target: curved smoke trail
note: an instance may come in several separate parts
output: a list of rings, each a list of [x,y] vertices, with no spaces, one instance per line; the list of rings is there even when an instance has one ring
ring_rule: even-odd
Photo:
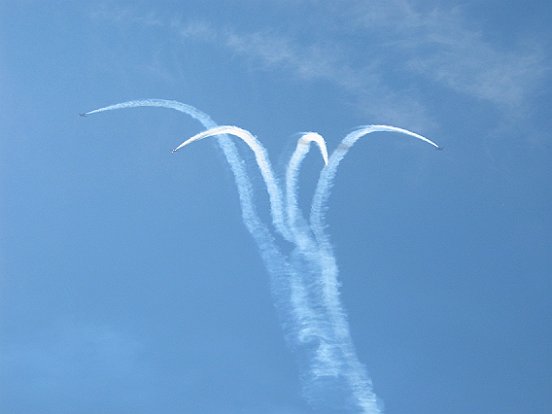
[[[303,357],[306,364],[307,378],[305,385],[305,395],[315,406],[325,402],[333,403],[331,394],[338,395],[339,400],[333,408],[340,412],[353,406],[365,414],[381,414],[370,380],[358,359],[350,335],[346,315],[339,299],[338,269],[329,238],[324,232],[323,214],[338,166],[352,145],[364,135],[378,131],[400,132],[424,141],[439,148],[435,143],[422,136],[400,128],[374,124],[348,134],[329,159],[324,139],[319,134],[312,132],[306,133],[300,138],[286,170],[286,192],[284,201],[280,186],[273,172],[265,149],[251,133],[238,127],[226,126],[218,127],[207,115],[193,107],[174,101],[149,99],[126,102],[98,109],[83,115],[89,115],[103,111],[144,106],[154,106],[170,108],[183,112],[200,121],[207,130],[192,137],[178,146],[174,152],[202,138],[219,135],[218,141],[232,169],[238,189],[244,222],[259,247],[262,256],[271,276],[271,284],[277,307],[281,314],[289,343]],[[270,201],[272,219],[275,229],[287,240],[295,244],[296,248],[289,255],[283,255],[270,231],[259,218],[254,207],[251,184],[235,146],[226,134],[236,136],[245,142],[253,152],[266,186]],[[297,178],[301,164],[310,148],[310,143],[317,143],[326,166],[322,171],[315,193],[309,222],[302,218],[299,211],[297,199]]]
[[[259,217],[254,205],[252,186],[236,147],[231,138],[223,134],[218,137],[218,142],[228,162],[234,176],[239,196],[243,220],[248,230],[258,246],[262,256],[270,272],[272,288],[278,310],[283,313],[290,312],[289,318],[295,321],[297,326],[308,325],[305,321],[307,312],[301,314],[296,310],[297,306],[289,305],[285,299],[286,295],[291,296],[290,289],[286,282],[294,268],[289,265],[285,257],[277,247],[271,232]],[[129,101],[100,108],[82,114],[86,116],[107,111],[122,109],[142,107],[159,107],[171,109],[184,113],[199,121],[207,129],[214,128],[218,126],[208,115],[194,107],[174,100],[152,99],[142,99]]]
[[[287,289],[294,322],[294,326],[290,327],[294,338],[288,338],[291,346],[318,344],[308,357],[308,369],[315,378],[321,372],[335,372],[335,369],[328,369],[334,362],[323,357],[329,352],[323,348],[327,337],[323,314],[316,311],[316,304],[313,304],[306,285],[305,274],[308,270],[309,264],[302,263],[299,258],[290,255],[291,262],[287,261],[288,271]],[[210,137],[225,134],[233,135],[245,142],[255,154],[257,164],[265,182],[270,199],[274,225],[281,228],[280,233],[289,241],[294,242],[297,231],[289,231],[284,219],[281,192],[278,182],[273,173],[270,162],[263,146],[250,132],[236,126],[219,126],[197,134],[186,140],[172,151],[175,152],[194,142]],[[319,145],[324,161],[327,161],[327,151],[323,138],[312,134],[301,140],[298,146],[302,150],[311,140]],[[269,259],[266,263],[270,270],[274,265]],[[306,152],[300,157],[304,158]]]
[[[324,300],[319,298],[316,291],[309,292],[307,275],[314,279],[325,272],[326,263],[320,261],[320,256],[314,240],[310,240],[307,234],[291,222],[288,222],[293,237],[290,241],[296,241],[297,249],[291,263],[296,271],[289,274],[290,302],[299,316],[296,327],[298,331],[297,340],[308,348],[310,383],[306,384],[307,396],[315,406],[318,399],[326,398],[330,387],[335,388],[343,378],[354,399],[354,404],[360,407],[364,413],[379,414],[375,396],[371,391],[371,385],[356,358],[348,332],[347,324],[344,318],[336,318],[334,314],[336,309],[340,308],[339,304],[332,303],[332,307],[328,308]],[[197,134],[181,143],[174,152],[196,141],[220,134],[230,134],[242,139],[253,151],[269,192],[272,211],[277,214],[281,212],[281,199],[278,184],[273,174],[264,148],[251,133],[238,127],[230,126],[220,126]],[[311,141],[315,142],[320,146],[324,161],[326,158],[325,143],[320,135],[312,133],[301,138],[290,164],[288,179],[290,194],[294,191],[297,170],[308,149],[305,144]],[[281,216],[274,215],[275,225],[283,225]],[[298,209],[296,204],[288,208],[292,213]],[[313,287],[319,283],[314,280]],[[292,201],[297,199],[291,196]]]
[[[339,298],[338,268],[330,241],[324,230],[324,213],[337,170],[338,166],[352,146],[361,138],[368,134],[375,132],[398,132],[416,138],[439,148],[437,144],[423,136],[401,128],[383,125],[370,125],[352,132],[345,137],[331,156],[327,167],[322,170],[313,199],[310,222],[317,243],[321,268],[321,277],[320,281],[323,301],[335,336],[344,360],[346,374],[345,376],[353,392],[355,399],[365,412],[374,413],[380,413],[376,397],[372,390],[372,384],[357,356],[350,335],[346,315]]]
[[[261,234],[260,240],[271,239],[270,233],[266,227],[261,221],[254,207],[252,185],[243,166],[236,147],[232,140],[228,137],[223,135],[219,137],[218,142],[229,164],[235,179],[238,191],[243,218],[246,225],[251,234],[257,239],[257,234]],[[140,100],[134,100],[107,106],[82,114],[86,116],[98,113],[115,110],[122,109],[142,107],[160,107],[175,110],[190,116],[200,122],[204,128],[208,129],[217,127],[217,124],[205,113],[192,106],[174,100],[152,99],[144,99]]]
[[[308,292],[296,261],[292,264],[279,250],[270,231],[260,219],[254,206],[252,186],[236,148],[230,137],[223,135],[218,137],[218,142],[229,164],[234,176],[238,191],[243,220],[248,230],[257,244],[264,262],[271,276],[271,285],[276,307],[280,315],[288,343],[292,348],[297,349],[311,343],[324,335],[321,318],[314,309],[309,297]],[[217,127],[216,123],[206,114],[191,106],[177,101],[158,99],[144,99],[125,102],[104,107],[90,111],[81,115],[86,116],[102,112],[128,108],[145,107],[159,107],[171,109],[187,114],[197,120],[207,129]],[[307,371],[311,372],[311,376],[316,375],[317,357],[307,353]],[[283,217],[283,210],[279,210],[279,217]]]
[[[281,191],[277,180],[273,173],[272,167],[264,148],[260,143],[250,132],[235,126],[220,126],[197,134],[183,142],[172,151],[175,152],[196,141],[209,137],[224,134],[234,135],[246,143],[254,153],[256,161],[263,178],[269,195],[273,221],[276,228],[285,239],[290,239],[288,230],[285,224]]]
[[[328,237],[324,233],[324,209],[327,203],[337,170],[340,163],[353,145],[361,138],[373,132],[395,132],[407,135],[423,141],[439,149],[440,148],[436,143],[421,135],[405,129],[386,125],[368,125],[352,132],[345,137],[331,155],[327,168],[322,171],[316,188],[311,211],[310,222],[318,242],[325,244],[329,243]]]
[[[297,196],[297,180],[300,167],[303,161],[310,149],[310,144],[314,143],[319,147],[325,166],[328,164],[328,153],[326,143],[323,137],[319,134],[315,132],[306,132],[298,140],[296,148],[291,157],[286,170],[286,205],[287,221],[291,231],[297,230],[298,226],[303,226],[305,223],[298,223],[299,218],[299,212]],[[297,244],[303,242],[297,238],[304,239],[305,235],[294,234]]]

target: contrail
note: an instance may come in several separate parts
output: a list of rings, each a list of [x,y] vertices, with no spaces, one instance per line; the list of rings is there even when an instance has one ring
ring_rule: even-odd
[[[307,388],[309,395],[319,397],[326,391],[329,385],[342,378],[350,392],[355,405],[364,413],[377,414],[381,412],[378,406],[376,397],[372,390],[372,385],[362,365],[358,360],[350,335],[346,316],[340,302],[337,278],[338,271],[330,244],[316,233],[324,233],[315,228],[315,240],[311,239],[308,232],[297,221],[298,210],[296,192],[296,184],[299,167],[308,150],[308,143],[315,142],[319,145],[323,158],[327,159],[325,143],[322,137],[315,133],[307,133],[299,140],[297,148],[291,158],[286,175],[287,226],[297,246],[292,264],[298,271],[290,273],[291,303],[303,317],[301,321],[314,325],[308,326],[302,325],[297,327],[302,331],[298,338],[299,342],[315,344],[309,359],[314,363],[309,368],[312,378]],[[198,134],[190,138],[177,147],[175,151],[198,140],[223,133],[233,134],[244,141],[253,151],[269,192],[274,218],[279,213],[281,206],[280,192],[263,147],[252,134],[238,127],[226,126],[212,129]],[[338,164],[350,147],[361,137],[370,132],[379,131],[388,131],[401,132],[432,143],[424,137],[406,130],[385,126],[370,126],[346,137],[330,159],[328,167],[322,171],[321,179],[333,178]],[[315,193],[314,207],[319,200],[326,201]],[[284,224],[280,216],[274,224]],[[309,282],[313,285],[310,290],[305,288]],[[333,171],[333,175],[327,175],[327,170]],[[312,314],[312,308],[316,309],[317,315]],[[320,322],[320,316],[324,317],[324,322]],[[305,280],[308,274],[312,280]],[[313,276],[321,277],[317,281]]]
[[[306,387],[310,394],[323,394],[324,390],[316,390],[318,380],[326,388],[328,379],[344,376],[357,402],[365,413],[379,414],[375,397],[371,392],[369,380],[363,376],[360,363],[356,363],[356,355],[352,346],[344,317],[338,318],[335,313],[340,307],[339,303],[331,302],[332,308],[324,308],[328,304],[316,298],[316,292],[309,294],[305,286],[305,277],[308,272],[325,273],[322,267],[327,265],[324,260],[320,263],[316,247],[299,228],[292,223],[288,223],[293,239],[291,239],[283,220],[281,195],[278,183],[274,176],[264,148],[250,132],[234,126],[220,126],[195,135],[178,146],[173,152],[201,139],[222,134],[234,135],[244,141],[255,154],[256,160],[268,190],[275,227],[281,227],[280,232],[290,241],[299,237],[298,249],[306,265],[301,267],[303,274],[296,272],[290,272],[290,296],[291,304],[295,309],[298,325],[296,325],[298,342],[314,348],[309,358],[313,363],[309,368],[313,382]],[[323,139],[317,134],[311,133],[301,141],[291,163],[292,168],[299,163],[306,154],[306,143],[312,141],[318,143],[325,161],[327,156]],[[292,169],[289,175],[292,192],[294,174]],[[314,313],[310,304],[313,303],[318,315]],[[320,321],[322,315],[327,322]],[[297,266],[297,260],[293,263]]]
[[[287,328],[294,332],[295,338],[288,338],[294,347],[293,343],[302,344],[310,344],[322,340],[326,337],[324,323],[319,314],[313,310],[314,305],[306,287],[304,274],[307,270],[298,266],[297,259],[292,263],[286,262],[288,278],[289,302],[295,325]],[[298,232],[290,233],[289,228],[284,221],[281,191],[277,180],[272,172],[272,168],[264,147],[250,132],[236,126],[220,126],[197,134],[186,140],[172,151],[175,152],[194,142],[210,137],[222,134],[233,135],[245,142],[255,154],[256,161],[266,186],[269,196],[274,225],[285,239],[294,242],[293,236]],[[324,161],[327,162],[327,152],[324,140],[317,134],[312,133],[300,141],[299,147],[301,151],[305,145],[312,141],[319,145]],[[320,343],[314,355],[309,356],[315,365],[308,367],[312,372],[327,371],[327,367],[322,368],[319,355],[324,345]],[[269,269],[275,265],[268,259],[266,263]],[[328,361],[324,365],[329,366]]]
[[[259,217],[254,206],[252,186],[236,147],[231,138],[223,134],[218,136],[218,141],[233,173],[238,191],[243,220],[248,230],[257,244],[264,260],[271,275],[271,284],[277,307],[280,313],[289,315],[298,328],[293,328],[298,336],[305,337],[309,335],[300,332],[307,330],[313,324],[309,322],[313,314],[309,309],[307,304],[300,301],[304,296],[304,289],[296,281],[294,285],[289,284],[290,279],[297,278],[294,269],[275,244],[274,238],[271,232]],[[142,99],[129,101],[104,107],[82,114],[86,116],[102,112],[121,109],[141,107],[159,107],[171,109],[187,114],[197,120],[206,128],[216,128],[217,124],[206,114],[192,106],[174,100],[152,99]],[[291,342],[295,339],[287,337]],[[286,316],[280,316],[285,320]]]
[[[286,172],[286,203],[288,223],[297,246],[294,263],[301,262],[306,264],[302,275],[303,285],[309,286],[310,301],[314,303],[319,319],[322,318],[323,331],[308,339],[318,344],[312,351],[313,364],[310,370],[312,378],[306,383],[305,393],[311,404],[317,406],[326,401],[332,393],[340,393],[335,390],[343,387],[339,384],[346,375],[348,362],[343,349],[343,344],[338,341],[333,331],[331,316],[320,298],[320,284],[319,279],[323,264],[320,259],[316,242],[312,237],[312,233],[307,223],[299,212],[297,197],[297,178],[302,163],[310,148],[310,143],[317,143],[326,167],[328,163],[328,154],[325,141],[322,136],[314,132],[303,133],[298,142],[296,148],[290,159]],[[353,393],[356,400],[353,405],[358,406],[365,413],[377,413],[374,407],[370,407],[357,396],[353,388],[348,384],[350,391],[344,390],[346,394]],[[339,405],[340,411],[344,409],[346,401],[342,401]],[[328,400],[327,405],[333,405]],[[359,384],[358,378],[354,383]]]
[[[289,259],[281,253],[275,243],[273,235],[259,217],[254,206],[252,186],[236,148],[230,137],[222,135],[217,140],[223,151],[233,173],[238,191],[243,220],[248,230],[257,244],[271,277],[271,288],[275,301],[275,305],[280,315],[288,343],[294,349],[302,347],[323,336],[321,317],[315,312],[309,299],[308,290],[304,285],[302,277],[298,270],[297,262],[291,263]],[[206,128],[216,128],[217,124],[206,114],[192,106],[177,101],[158,99],[144,99],[128,101],[100,108],[80,115],[85,116],[107,111],[130,108],[143,107],[159,107],[172,109],[186,114],[197,120]],[[315,356],[307,355],[307,370],[313,371],[316,363]],[[280,205],[280,211],[276,213],[281,227],[283,222],[283,209],[277,200],[276,205]]]
[[[338,166],[353,145],[361,138],[368,134],[375,132],[395,132],[404,134],[419,139],[439,149],[441,148],[436,143],[421,135],[405,129],[386,125],[369,125],[360,128],[347,135],[332,154],[327,167],[322,171],[316,188],[311,211],[310,221],[318,241],[326,243],[328,242],[327,238],[324,234],[323,229],[324,228],[323,219],[324,207],[326,206]]]
[[[284,238],[290,240],[289,232],[285,224],[281,191],[264,148],[254,136],[249,132],[236,126],[220,126],[195,135],[179,145],[179,146],[172,151],[175,152],[191,143],[205,138],[222,134],[228,134],[236,136],[245,142],[253,152],[268,191],[272,213],[273,221],[276,228]]]
[[[358,360],[351,338],[345,312],[339,298],[339,291],[338,270],[333,251],[329,238],[325,233],[324,218],[324,212],[339,164],[353,145],[362,137],[373,132],[397,132],[416,138],[439,148],[437,144],[423,136],[401,128],[383,125],[370,125],[352,132],[345,137],[330,157],[328,165],[322,171],[314,194],[310,221],[312,230],[315,236],[321,263],[321,277],[320,281],[323,299],[337,342],[342,350],[347,368],[347,379],[358,403],[366,413],[380,413],[376,397],[372,390],[372,385],[362,365]]]
[[[310,143],[314,143],[319,147],[325,166],[328,164],[328,153],[326,143],[323,137],[319,134],[315,132],[305,132],[299,139],[295,150],[290,159],[286,172],[286,196],[287,220],[291,231],[295,231],[300,223],[297,223],[299,211],[297,197],[297,179],[300,167],[310,148]],[[298,236],[302,239],[305,237],[304,235],[294,234],[296,240],[299,244],[301,240],[297,240]]]
[[[335,317],[341,319],[344,313],[340,308],[338,294],[337,267],[329,238],[324,231],[324,213],[337,170],[340,163],[353,145],[361,138],[368,134],[375,132],[398,132],[416,138],[439,148],[437,144],[423,136],[402,128],[384,125],[370,125],[356,130],[347,135],[333,152],[326,167],[322,171],[314,194],[310,220],[312,230],[315,236],[321,255],[323,276],[321,281],[327,306],[335,313]],[[347,327],[346,323],[337,322],[333,325],[338,329],[339,336],[348,337]]]
[[[252,196],[253,192],[251,183],[245,171],[235,145],[231,139],[227,136],[223,135],[219,137],[218,142],[229,164],[235,179],[238,191],[243,218],[246,225],[252,235],[256,238],[259,232],[263,234],[270,233],[266,227],[259,218],[255,209]],[[107,111],[122,109],[142,107],[159,107],[166,108],[178,111],[188,115],[197,120],[207,129],[217,127],[217,125],[208,115],[194,107],[174,100],[152,99],[144,99],[140,100],[134,100],[107,106],[81,114],[86,116]]]
[[[109,106],[82,114],[84,116],[111,110],[144,106],[156,106],[174,109],[187,114],[200,121],[207,130],[197,134],[180,144],[173,152],[204,138],[216,136],[233,172],[238,190],[244,223],[258,245],[262,257],[271,276],[271,287],[289,345],[301,356],[301,362],[306,365],[305,397],[314,405],[327,409],[331,405],[339,412],[349,411],[353,406],[364,414],[381,414],[371,382],[357,356],[351,339],[346,315],[339,298],[338,268],[329,238],[324,231],[324,212],[339,164],[356,141],[367,134],[380,131],[397,132],[419,139],[439,148],[434,142],[416,133],[400,128],[382,125],[372,125],[361,128],[347,135],[329,159],[325,142],[322,136],[314,132],[304,133],[298,141],[297,146],[288,164],[285,179],[285,199],[279,183],[273,171],[265,148],[250,132],[235,126],[217,126],[208,115],[191,106],[175,101],[150,99],[131,101]],[[253,152],[268,192],[273,228],[287,241],[296,246],[288,255],[283,253],[269,228],[260,219],[254,207],[252,186],[236,148],[229,135],[240,138]],[[326,166],[322,170],[315,192],[309,221],[305,220],[300,214],[297,197],[298,188],[297,179],[301,165],[310,148],[310,143],[316,143]]]

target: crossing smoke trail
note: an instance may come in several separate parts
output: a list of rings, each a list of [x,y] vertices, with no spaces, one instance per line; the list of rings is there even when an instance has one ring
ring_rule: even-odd
[[[276,228],[283,237],[289,240],[288,230],[284,222],[282,200],[281,192],[277,181],[272,171],[271,165],[264,148],[252,134],[247,131],[235,126],[224,126],[222,127],[217,127],[196,135],[188,139],[172,151],[175,152],[184,147],[194,142],[210,136],[215,136],[221,134],[231,134],[241,139],[248,145],[255,155],[256,160],[266,185],[270,200],[270,204],[272,212],[273,221]]]
[[[324,138],[316,132],[307,132],[300,137],[297,143],[296,149],[290,159],[286,173],[286,192],[287,218],[290,227],[294,234],[296,241],[301,244],[308,243],[307,239],[300,233],[296,231],[300,227],[304,230],[304,221],[298,222],[299,218],[299,212],[297,198],[297,178],[301,164],[306,156],[310,148],[310,143],[314,143],[319,147],[325,166],[328,164],[328,154],[326,144]]]
[[[322,170],[313,198],[310,222],[314,233],[321,263],[320,284],[324,306],[327,311],[327,316],[340,349],[345,366],[346,378],[353,394],[359,405],[367,412],[371,412],[376,405],[375,395],[371,392],[372,386],[371,382],[357,357],[350,335],[346,314],[339,299],[339,291],[338,270],[330,240],[324,230],[323,214],[326,207],[338,166],[352,146],[361,138],[368,134],[375,132],[394,132],[404,134],[423,141],[439,149],[438,145],[432,141],[420,135],[405,129],[383,125],[370,125],[352,132],[345,137],[332,154],[326,168]]]
[[[296,182],[300,165],[309,148],[304,145],[310,141],[318,142],[325,161],[327,157],[323,138],[316,133],[308,133],[302,136],[288,166],[286,177],[287,224],[297,246],[294,263],[305,272],[317,272],[321,277],[318,288],[311,293],[311,300],[315,303],[317,312],[324,315],[327,323],[323,333],[317,337],[318,345],[315,354],[316,365],[312,372],[315,378],[308,393],[319,396],[333,381],[328,382],[326,377],[342,377],[353,396],[356,405],[366,413],[380,413],[376,398],[372,390],[372,385],[356,355],[351,339],[345,313],[340,303],[337,278],[338,270],[328,238],[323,232],[322,215],[322,204],[328,199],[332,181],[336,173],[338,165],[355,142],[363,136],[372,132],[385,131],[397,132],[412,136],[439,148],[435,143],[420,135],[401,128],[381,125],[372,125],[349,134],[334,153],[327,167],[322,173],[313,202],[313,226],[316,242],[309,239],[308,232],[297,223],[298,210],[296,192]],[[227,126],[209,130],[190,138],[176,148],[175,151],[195,141],[222,133],[234,134],[246,142],[254,152],[264,177],[274,177],[266,171],[271,167],[261,149],[261,144],[248,133],[236,127]],[[274,181],[265,179],[269,192],[278,192],[274,187]],[[307,293],[301,289],[301,303],[305,302]],[[298,255],[307,266],[300,265]],[[302,288],[306,283],[298,283]]]
[[[423,141],[433,146],[438,149],[441,149],[437,144],[423,136],[402,128],[384,125],[370,125],[354,131],[347,135],[342,141],[338,147],[332,154],[327,167],[321,173],[314,195],[311,213],[311,223],[317,239],[319,243],[329,244],[328,238],[323,231],[324,226],[323,221],[323,216],[324,208],[327,203],[336,173],[339,165],[350,149],[359,139],[371,133],[378,132],[397,132]]]
[[[254,206],[252,186],[241,159],[233,142],[225,135],[218,135],[218,141],[229,164],[234,176],[238,191],[243,220],[248,230],[257,244],[271,277],[271,287],[279,315],[283,325],[287,341],[293,349],[300,349],[302,345],[312,342],[312,338],[321,337],[323,329],[319,326],[321,317],[317,316],[308,299],[307,289],[303,284],[297,261],[291,265],[288,259],[280,251],[271,232],[259,217]],[[82,114],[86,116],[113,110],[142,107],[160,107],[175,110],[188,115],[197,120],[206,128],[216,128],[216,124],[208,115],[198,110],[194,107],[177,101],[157,99],[145,99],[125,102],[104,107]],[[316,360],[316,354],[306,353],[304,357],[307,372],[315,372]],[[269,180],[273,177],[269,166]],[[272,199],[278,200],[278,196],[273,194]],[[305,374],[307,378],[316,374]],[[273,185],[266,188],[274,188]]]
[[[218,137],[218,142],[229,164],[235,179],[239,196],[243,219],[249,231],[258,243],[271,250],[272,246],[267,242],[272,239],[270,232],[260,219],[254,207],[252,186],[243,165],[234,143],[228,136],[222,135]],[[85,116],[113,110],[143,107],[158,107],[170,109],[178,111],[190,116],[199,121],[206,129],[218,127],[217,125],[208,115],[192,106],[174,100],[152,99],[145,99],[143,100],[133,100],[104,107],[82,114]]]
[[[267,265],[271,278],[271,286],[280,317],[287,328],[287,338],[290,343],[295,342],[294,337],[303,337],[308,336],[302,332],[311,329],[314,324],[309,320],[314,313],[301,301],[304,296],[303,289],[296,283],[288,282],[298,280],[294,267],[290,265],[278,248],[271,232],[259,217],[254,206],[252,186],[236,147],[231,139],[224,134],[218,136],[218,142],[228,162],[233,173],[238,191],[243,220],[246,226],[259,248],[263,260]],[[122,109],[142,107],[160,107],[175,110],[188,115],[197,120],[206,128],[214,128],[218,125],[206,114],[189,105],[177,101],[157,99],[147,99],[129,101],[100,108],[83,114],[87,116],[107,111]]]
[[[339,299],[338,269],[329,238],[324,231],[324,211],[338,166],[354,143],[367,134],[380,131],[397,132],[411,136],[438,147],[435,143],[422,136],[400,128],[381,125],[371,125],[352,132],[342,142],[329,159],[324,139],[318,133],[310,132],[302,135],[288,164],[286,175],[284,198],[278,181],[274,174],[265,149],[251,133],[238,127],[228,126],[219,127],[204,113],[191,106],[175,101],[150,99],[125,102],[88,112],[84,116],[105,111],[144,106],[155,106],[173,109],[187,114],[200,121],[207,130],[192,137],[180,144],[173,152],[199,140],[212,136],[216,136],[235,177],[244,223],[257,244],[271,277],[271,285],[277,308],[283,323],[287,341],[300,357],[300,362],[304,367],[304,392],[307,399],[314,407],[333,412],[359,411],[365,414],[381,414],[370,380],[358,359],[350,336],[346,315]],[[276,232],[287,242],[291,242],[296,247],[289,254],[283,254],[274,235],[260,219],[254,207],[252,186],[236,148],[228,135],[236,137],[246,143],[253,152],[269,196],[272,220]],[[316,188],[309,222],[300,213],[297,200],[297,179],[302,162],[309,151],[311,142],[318,146],[325,164]]]

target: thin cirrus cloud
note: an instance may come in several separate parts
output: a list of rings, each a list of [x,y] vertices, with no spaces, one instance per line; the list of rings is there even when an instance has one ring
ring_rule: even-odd
[[[249,32],[238,31],[227,27],[223,29],[205,22],[173,23],[172,27],[185,39],[201,39],[223,45],[237,55],[243,57],[254,67],[261,69],[278,69],[290,72],[300,79],[330,81],[355,97],[355,103],[382,120],[397,121],[408,112],[425,124],[428,104],[415,89],[427,82],[495,106],[507,115],[514,111],[523,111],[531,102],[532,97],[549,69],[543,45],[536,41],[527,41],[507,46],[499,45],[486,38],[484,29],[457,8],[445,9],[434,8],[423,12],[418,10],[414,2],[403,0],[393,0],[384,2],[349,1],[347,6],[323,3],[315,5],[320,9],[306,26],[313,35],[294,36],[293,30],[278,32],[268,29]],[[407,78],[406,87],[394,87],[387,74],[390,70]],[[363,42],[355,44],[354,38],[362,38]]]
[[[520,41],[516,44],[499,45],[486,38],[484,28],[478,25],[458,8],[443,9],[437,8],[424,12],[417,10],[414,2],[403,0],[392,0],[383,4],[379,2],[351,2],[355,5],[347,13],[355,30],[368,33],[383,30],[389,46],[405,56],[407,70],[439,84],[450,88],[456,92],[477,98],[505,108],[519,108],[528,102],[545,73],[549,70],[543,45],[536,42]]]
[[[535,41],[504,46],[491,41],[476,18],[456,7],[439,8],[408,0],[370,1],[349,0],[345,2],[297,1],[279,5],[268,2],[265,7],[286,15],[291,23],[268,24],[255,27],[254,23],[238,28],[230,22],[219,23],[210,18],[186,18],[175,16],[169,18],[127,8],[100,8],[92,16],[105,20],[167,30],[183,42],[202,42],[211,47],[223,48],[256,70],[281,72],[301,81],[324,82],[335,86],[347,95],[352,106],[382,122],[406,124],[413,128],[428,127],[433,123],[430,114],[433,98],[423,92],[433,85],[440,86],[442,90],[469,97],[497,108],[506,116],[524,114],[548,69],[547,58],[543,45]],[[301,25],[295,23],[306,6],[310,16],[301,20]]]
[[[303,81],[318,81],[327,82],[339,88],[350,96],[352,105],[362,108],[362,112],[377,117],[379,121],[405,123],[409,125],[419,126],[430,122],[423,105],[414,97],[396,91],[386,84],[379,72],[379,68],[372,62],[368,62],[360,67],[353,65],[350,58],[335,41],[325,41],[308,43],[288,35],[265,29],[252,32],[240,32],[231,28],[220,29],[204,21],[188,23],[174,22],[170,25],[184,41],[198,40],[222,46],[245,61],[252,68],[263,71],[271,71],[276,70],[293,75],[297,79]]]
[[[174,101],[153,99],[119,103],[87,112],[83,116],[114,110],[139,107],[163,107],[185,113],[197,120],[208,129],[184,141],[173,152],[204,138],[220,135],[234,136],[249,146],[255,157],[269,196],[273,230],[258,218],[252,196],[250,179],[232,142],[228,140],[218,141],[234,174],[241,204],[244,223],[257,244],[271,278],[271,286],[290,348],[296,351],[306,367],[302,376],[304,384],[303,391],[306,400],[312,405],[318,407],[330,406],[343,409],[347,407],[366,414],[381,414],[380,403],[373,391],[371,381],[357,356],[349,330],[346,313],[339,299],[339,273],[329,237],[325,232],[325,210],[338,166],[351,148],[359,139],[374,132],[398,132],[427,143],[439,149],[437,144],[422,136],[404,129],[383,125],[371,125],[358,129],[347,135],[329,158],[323,136],[313,132],[303,133],[287,167],[285,188],[280,186],[263,145],[249,131],[233,126],[217,127],[208,115],[189,105]],[[302,218],[297,201],[298,184],[297,179],[302,162],[309,151],[309,143],[317,143],[326,168],[322,170],[315,192],[309,221]],[[275,235],[296,246],[291,252],[285,252],[277,241]]]

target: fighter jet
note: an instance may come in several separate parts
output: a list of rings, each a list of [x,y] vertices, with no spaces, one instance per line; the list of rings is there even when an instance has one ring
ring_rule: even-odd
[[[88,116],[85,114],[87,113],[79,113],[79,116],[84,117]]]

